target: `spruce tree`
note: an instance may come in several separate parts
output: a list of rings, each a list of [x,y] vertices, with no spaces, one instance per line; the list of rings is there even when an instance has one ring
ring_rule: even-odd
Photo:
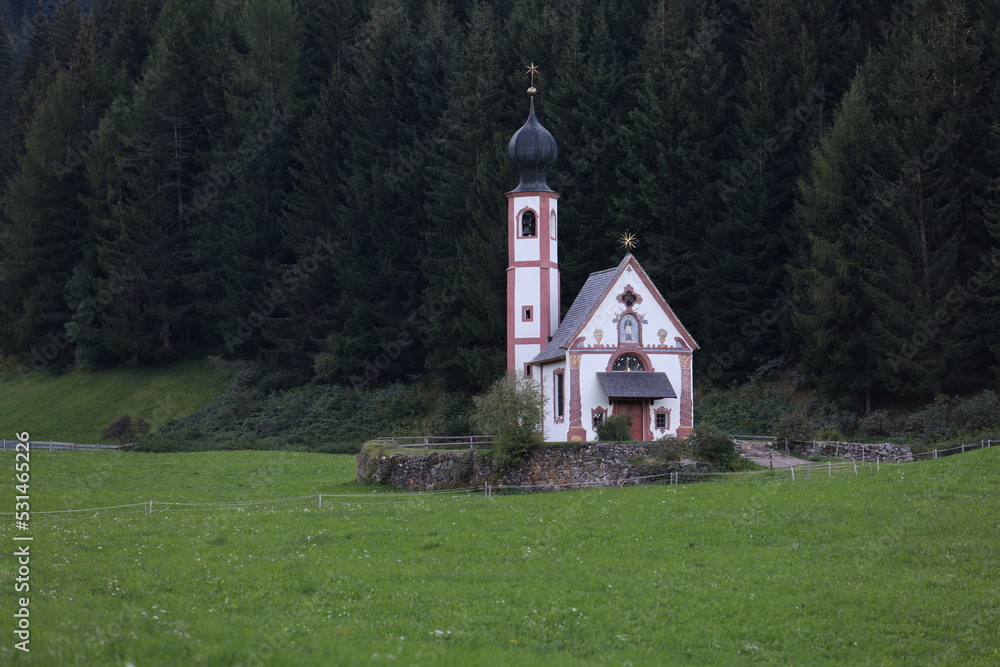
[[[421,268],[427,280],[418,328],[427,351],[426,368],[449,389],[475,390],[486,386],[504,371],[506,347],[504,342],[506,243],[504,200],[498,195],[511,187],[504,134],[511,130],[497,120],[502,117],[506,100],[505,78],[500,76],[497,49],[497,19],[487,2],[474,4],[460,52],[444,84],[449,100],[433,135],[440,137],[439,147],[429,158],[427,195],[425,205],[427,219]]]
[[[218,130],[208,157],[209,169],[196,180],[195,194],[188,212],[193,231],[192,270],[185,283],[195,297],[206,335],[230,353],[252,354],[261,339],[247,346],[235,332],[246,318],[270,317],[277,307],[269,285],[271,267],[281,254],[280,221],[289,184],[291,138],[301,113],[300,27],[290,1],[250,0],[226,16],[217,18],[216,24],[232,21],[231,35],[216,27],[221,45],[217,77],[220,81]]]
[[[2,202],[4,218],[1,264],[5,339],[10,350],[29,355],[55,341],[61,354],[70,348],[63,328],[72,315],[66,301],[66,283],[83,256],[87,225],[86,214],[78,202],[87,185],[85,171],[67,160],[67,146],[79,140],[85,127],[83,92],[74,77],[69,72],[60,72],[38,110],[25,138],[26,152],[20,159],[19,170],[10,182]],[[47,354],[46,363],[56,361]],[[60,362],[65,363],[69,358],[62,355]]]
[[[799,182],[800,193],[794,217],[801,230],[796,236],[803,240],[792,268],[794,291],[793,319],[802,341],[801,359],[803,372],[833,397],[843,397],[848,391],[860,400],[855,404],[867,413],[871,410],[871,392],[878,384],[876,361],[882,356],[871,331],[872,306],[863,289],[863,272],[868,266],[865,228],[866,194],[865,179],[871,166],[875,124],[862,77],[857,76],[841,102],[832,127],[812,153],[812,165],[808,176]]]
[[[191,292],[184,286],[183,277],[191,273],[189,216],[194,205],[195,175],[203,171],[198,159],[205,142],[201,60],[197,47],[204,29],[205,5],[178,0],[165,6],[157,31],[159,35],[141,81],[128,98],[118,98],[102,122],[99,145],[89,169],[95,194],[90,206],[101,240],[98,256],[101,274],[80,280],[92,295],[106,291],[116,296],[96,317],[96,332],[86,330],[93,325],[80,321],[82,339],[98,339],[101,347],[90,354],[107,353],[128,364],[172,359],[199,339],[199,322],[193,312]],[[76,295],[78,302],[86,301],[86,291]]]

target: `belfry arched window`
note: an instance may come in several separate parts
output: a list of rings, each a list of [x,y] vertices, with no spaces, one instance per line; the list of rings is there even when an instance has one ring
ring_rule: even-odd
[[[521,237],[536,237],[536,216],[533,210],[525,210],[521,216]]]

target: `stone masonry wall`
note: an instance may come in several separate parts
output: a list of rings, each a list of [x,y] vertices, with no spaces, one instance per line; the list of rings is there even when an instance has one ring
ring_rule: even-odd
[[[808,442],[794,443],[789,446],[790,451],[805,455],[829,456],[858,461],[873,461],[877,459],[894,462],[898,461],[905,462],[913,461],[913,455],[909,447],[905,445],[896,445],[888,443],[878,444],[869,444],[829,441],[819,441],[815,442]]]
[[[646,484],[643,476],[662,475],[674,471],[703,469],[708,466],[691,461],[663,464],[629,464],[629,460],[650,455],[654,447],[649,444],[595,444],[543,447],[534,450],[523,465],[503,467],[494,465],[492,457],[482,452],[460,451],[388,454],[371,461],[364,450],[358,456],[358,478],[412,490],[432,490],[476,487],[488,483],[495,487],[514,486],[545,489]]]

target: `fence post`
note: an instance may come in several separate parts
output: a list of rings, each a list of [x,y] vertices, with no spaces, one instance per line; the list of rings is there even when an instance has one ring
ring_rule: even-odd
[[[318,509],[322,509],[322,497],[321,493],[317,493],[317,505]]]
[[[831,478],[832,476],[832,462],[828,461],[828,473]]]
[[[877,456],[876,459],[876,471],[880,471],[880,457]]]
[[[852,461],[855,474],[858,474],[857,463],[856,461]]]
[[[153,503],[152,499],[148,500],[147,509],[147,516],[150,516],[152,512],[152,501]]]
[[[961,445],[961,452],[964,453],[965,453],[965,445],[964,441]]]
[[[791,477],[791,478],[794,483],[795,479],[795,469],[794,471],[795,466],[793,464],[791,467],[790,465]]]
[[[937,449],[934,449],[933,452],[933,459],[937,459],[938,458],[937,453]]]

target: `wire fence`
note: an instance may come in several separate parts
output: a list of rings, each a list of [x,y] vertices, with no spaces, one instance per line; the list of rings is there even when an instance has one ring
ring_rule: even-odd
[[[149,515],[171,512],[232,510],[244,511],[257,508],[315,509],[320,510],[347,505],[370,505],[421,502],[432,500],[454,500],[482,494],[487,498],[504,495],[645,485],[652,484],[673,485],[746,479],[764,481],[786,480],[795,481],[834,477],[838,475],[880,471],[885,465],[894,468],[901,464],[875,461],[864,464],[849,461],[837,462],[811,463],[787,468],[732,472],[674,471],[658,474],[597,481],[509,485],[485,483],[459,489],[446,489],[427,491],[400,491],[347,494],[330,494],[318,493],[309,495],[264,499],[189,502],[149,500],[118,505],[72,509],[31,511],[32,518],[57,516],[93,518],[107,514],[127,514],[142,513]],[[13,516],[14,512],[4,512],[0,515]]]
[[[825,479],[847,474],[878,473],[884,467],[895,469],[903,464],[899,460],[889,461],[876,458],[868,461],[840,461],[810,462],[783,468],[728,472],[715,472],[678,470],[652,475],[624,477],[597,481],[509,485],[485,483],[469,487],[424,491],[401,490],[350,494],[317,494],[266,499],[188,502],[149,500],[118,505],[72,509],[32,511],[30,516],[70,516],[93,517],[106,513],[124,514],[141,513],[148,515],[185,511],[211,511],[231,509],[242,511],[249,509],[274,507],[327,509],[337,506],[360,504],[370,505],[459,499],[481,494],[488,498],[501,495],[646,485],[650,484],[671,485],[738,480],[771,481],[786,480],[794,482]],[[992,438],[973,443],[965,443],[949,448],[932,450],[913,455],[917,460],[930,460],[992,447]],[[13,516],[15,512],[1,512],[1,516]]]
[[[46,441],[26,441],[2,439],[0,442],[1,451],[16,451],[18,445],[29,444],[32,450],[51,451],[121,451],[127,447],[117,445],[97,444],[90,444],[66,442]]]

